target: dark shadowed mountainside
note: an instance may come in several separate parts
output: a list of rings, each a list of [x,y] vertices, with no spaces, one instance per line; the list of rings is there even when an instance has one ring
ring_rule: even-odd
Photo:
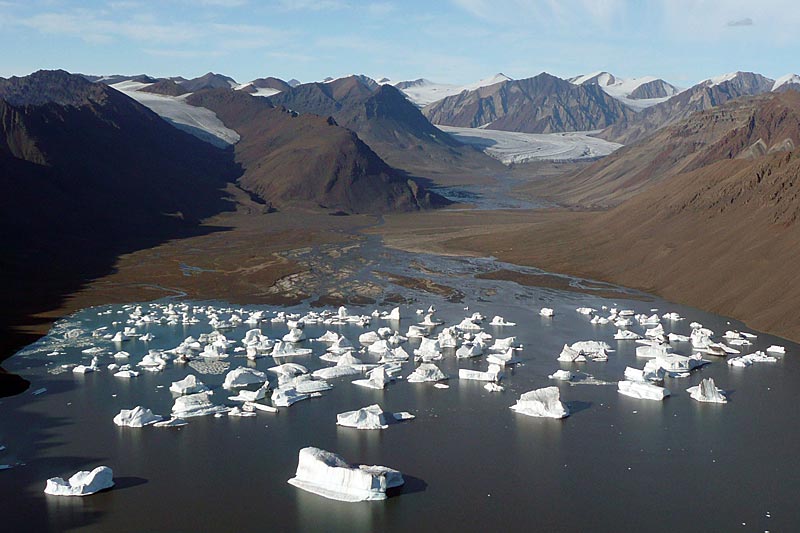
[[[391,210],[411,210],[443,203],[443,199],[426,191],[391,168],[352,132],[337,125],[333,119],[325,119],[312,114],[298,114],[273,106],[269,100],[240,92],[220,89],[192,94],[187,103],[212,109],[226,126],[238,132],[242,139],[235,145],[236,159],[244,169],[240,185],[273,205],[310,204],[352,213],[379,212]]]
[[[140,89],[140,91],[168,96],[179,96],[188,93],[189,91],[174,81],[169,79],[164,79]]]

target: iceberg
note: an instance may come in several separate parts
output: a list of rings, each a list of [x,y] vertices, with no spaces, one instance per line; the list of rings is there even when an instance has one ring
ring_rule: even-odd
[[[587,307],[581,307],[576,309],[576,310],[579,314],[588,315],[592,314],[592,313],[596,312],[596,309],[591,308]]]
[[[459,369],[459,379],[492,382],[500,381],[503,375],[502,368],[500,365],[494,364],[490,364],[487,372],[468,369]]]
[[[113,478],[113,472],[111,468],[107,466],[100,466],[90,471],[80,471],[72,476],[66,481],[60,477],[56,477],[48,479],[44,491],[45,494],[57,496],[86,496],[113,487],[114,483]]]
[[[361,370],[349,365],[335,365],[337,366],[323,368],[316,370],[312,373],[313,377],[324,380],[337,378],[361,374]]]
[[[495,353],[491,354],[486,357],[487,362],[494,364],[497,364],[502,366],[506,366],[518,363],[519,361],[515,354],[515,348],[508,348],[503,354]]]
[[[330,499],[347,502],[353,502],[385,499],[387,489],[404,485],[403,476],[399,471],[381,466],[352,466],[338,455],[315,447],[306,447],[299,451],[298,465],[295,476],[288,481],[293,486]]]
[[[586,358],[583,353],[570,347],[569,345],[565,344],[562,350],[557,359],[558,361],[563,362],[585,362]]]
[[[617,333],[613,336],[615,340],[637,340],[643,338],[638,334],[629,330],[618,329]]]
[[[305,335],[302,329],[296,328],[292,328],[287,334],[282,337],[283,342],[295,343],[300,342],[305,339]]]
[[[527,392],[521,395],[516,404],[509,407],[513,410],[518,413],[534,417],[543,417],[560,419],[569,416],[569,410],[560,400],[560,392],[558,387],[552,386]]]
[[[547,308],[545,307],[540,310],[539,314],[543,317],[553,317],[554,315],[554,310],[551,308]]]
[[[422,337],[419,348],[414,350],[414,353],[417,358],[425,361],[438,360],[442,359],[442,355],[440,346],[438,340]]]
[[[208,387],[196,378],[193,374],[189,374],[182,380],[171,383],[169,390],[174,393],[182,395],[185,394],[191,394],[209,391]]]
[[[483,351],[484,345],[481,343],[466,343],[456,350],[456,357],[460,359],[478,357],[483,355]]]
[[[640,381],[631,381],[625,380],[618,382],[618,392],[629,397],[640,399],[661,401],[666,397],[670,395],[670,391],[663,387]]]
[[[172,410],[172,416],[179,418],[185,418],[215,414],[228,412],[228,408],[220,405],[214,405],[210,400],[210,393],[206,392],[184,395],[176,398]]]
[[[159,422],[164,419],[162,416],[153,414],[152,410],[139,406],[138,406],[130,410],[123,409],[114,417],[113,421],[117,426],[134,427],[141,427]]]
[[[504,387],[496,383],[491,382],[484,384],[484,389],[488,391],[489,392],[502,392],[505,390]]]
[[[435,365],[431,363],[422,363],[408,376],[407,381],[412,383],[429,382],[437,382],[437,381],[449,379],[449,377],[445,374]]]
[[[255,369],[244,367],[238,367],[227,374],[224,379],[223,388],[229,389],[233,388],[244,387],[252,384],[263,383],[268,380],[267,374]]]
[[[568,381],[572,380],[573,376],[572,371],[560,369],[552,374],[548,375],[549,380],[550,379],[562,381]]]
[[[494,343],[490,348],[491,351],[499,351],[503,352],[513,347],[516,342],[516,337],[512,336],[513,337],[501,338],[495,339]]]
[[[779,355],[785,355],[786,352],[785,347],[778,345],[772,345],[766,349],[767,354],[768,353],[773,353]]]
[[[502,316],[496,315],[496,317],[495,315],[490,323],[490,325],[495,326],[506,326],[510,327],[512,326],[516,326],[516,323],[512,322],[507,322]]]
[[[736,367],[747,367],[753,365],[754,363],[773,362],[777,362],[777,357],[769,356],[763,352],[759,351],[754,353],[738,357],[731,358],[727,360],[728,365]]]
[[[363,345],[368,345],[377,342],[381,339],[380,335],[374,331],[371,331],[364,333],[359,336],[359,343]]]
[[[388,426],[386,422],[386,414],[378,404],[374,404],[354,411],[345,412],[337,415],[337,425],[355,428],[361,430],[367,430],[386,429]]]
[[[376,389],[384,389],[387,384],[394,379],[386,370],[386,367],[382,365],[375,368],[367,373],[368,379],[354,380],[352,383],[359,386]]]
[[[271,397],[272,405],[278,407],[288,407],[295,403],[310,398],[308,394],[298,392],[294,387],[288,386],[281,386],[274,390]]]
[[[726,403],[727,401],[723,390],[716,387],[713,378],[708,377],[702,380],[700,384],[686,389],[694,400],[701,402],[718,403]]]
[[[312,349],[302,348],[297,348],[288,343],[281,341],[276,341],[272,351],[270,355],[274,358],[308,355],[312,353]]]

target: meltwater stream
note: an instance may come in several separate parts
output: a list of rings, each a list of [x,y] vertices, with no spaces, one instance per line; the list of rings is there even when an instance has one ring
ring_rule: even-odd
[[[613,340],[615,326],[590,324],[590,317],[576,313],[578,307],[630,309],[642,314],[677,312],[686,320],[662,322],[666,331],[688,335],[693,320],[721,335],[727,330],[751,331],[739,322],[613,286],[593,295],[591,283],[580,293],[477,278],[476,274],[511,267],[488,259],[462,259],[408,254],[386,250],[374,239],[339,255],[312,249],[303,253],[325,255],[326,275],[347,269],[348,275],[329,284],[369,284],[404,298],[399,324],[374,318],[368,327],[306,325],[306,338],[317,338],[331,328],[356,343],[360,334],[386,325],[404,332],[423,317],[415,312],[433,305],[447,327],[478,311],[487,317],[483,329],[497,338],[515,336],[522,345],[521,364],[506,370],[503,393],[488,393],[480,382],[457,380],[458,368],[486,369],[485,357],[458,361],[450,350],[437,365],[451,377],[448,390],[399,380],[378,391],[351,385],[352,377],[329,380],[335,387],[318,397],[251,418],[200,416],[181,428],[120,428],[111,421],[119,411],[141,405],[167,416],[175,400],[168,386],[196,370],[176,363],[125,381],[105,369],[120,348],[130,352],[133,365],[151,349],[172,349],[187,337],[212,331],[202,311],[197,325],[146,324],[137,331],[154,335],[152,341],[130,340],[120,345],[90,336],[93,329],[122,330],[134,305],[88,308],[56,324],[50,335],[7,360],[5,366],[33,383],[26,394],[0,400],[0,463],[12,467],[0,472],[0,507],[5,531],[82,529],[97,531],[406,531],[410,530],[515,531],[796,531],[800,526],[796,498],[800,491],[798,392],[800,346],[761,333],[743,354],[781,343],[788,353],[776,362],[735,369],[720,356],[688,377],[664,381],[673,394],[661,403],[622,397],[615,386],[627,366],[642,367],[646,360],[636,358],[634,342]],[[386,465],[404,472],[407,482],[399,492],[383,502],[341,503],[310,494],[286,484],[296,468],[298,449],[311,445],[338,453],[350,462]],[[116,488],[85,498],[61,498],[42,495],[45,480],[104,464],[114,468]],[[524,391],[556,385],[572,415],[562,420],[528,418],[508,409]],[[388,412],[409,411],[417,418],[379,432],[337,427],[336,414],[376,403]],[[567,364],[555,361],[563,345],[581,340],[602,340],[613,346],[608,361]],[[214,306],[224,318],[235,312],[263,310],[269,319],[277,311],[307,313],[309,304],[285,308],[231,305],[221,302],[185,302],[175,299],[141,304],[145,312],[167,305]],[[700,404],[684,390],[711,376],[730,398],[726,405]],[[456,296],[391,283],[392,273],[458,289]],[[560,368],[581,372],[609,385],[553,382],[547,376]],[[78,376],[61,366],[89,362],[88,347],[99,347],[100,372]],[[313,370],[330,365],[320,360],[325,344],[304,341],[313,354],[288,358]],[[213,389],[213,402],[233,406],[221,385],[225,374],[197,376]],[[268,357],[250,361],[232,350],[225,363],[265,370],[277,363]],[[287,324],[264,321],[259,329],[273,340],[287,333]],[[350,314],[392,309],[388,304],[347,307]],[[251,325],[224,330],[228,339],[241,340]],[[487,324],[495,314],[518,325],[496,328]],[[65,342],[64,333],[78,328],[85,334]],[[552,319],[537,315],[542,306],[555,309]],[[676,353],[691,354],[691,345],[678,343]],[[416,364],[404,363],[401,376],[406,377]],[[419,340],[403,345],[410,354]]]

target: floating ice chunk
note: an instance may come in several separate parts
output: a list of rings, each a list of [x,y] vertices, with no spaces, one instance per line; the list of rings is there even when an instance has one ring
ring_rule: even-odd
[[[786,351],[784,346],[776,345],[772,345],[766,349],[766,353],[771,353],[779,355],[785,355]]]
[[[287,334],[283,336],[282,340],[285,342],[296,343],[301,341],[305,339],[305,335],[302,329],[296,328],[292,328]]]
[[[618,392],[624,395],[635,398],[640,399],[661,401],[666,397],[670,395],[670,391],[663,387],[640,381],[630,381],[627,380],[618,382]]]
[[[368,373],[368,379],[354,380],[352,383],[356,385],[376,389],[384,389],[387,384],[395,378],[387,372],[386,367],[382,365],[375,368]]]
[[[141,427],[152,424],[163,420],[162,416],[153,414],[152,410],[140,406],[138,406],[130,410],[123,409],[114,417],[113,421],[117,426],[137,427]]]
[[[645,337],[650,338],[655,338],[660,337],[664,335],[664,330],[663,325],[659,324],[652,328],[646,329],[645,333]]]
[[[594,358],[605,355],[606,352],[613,351],[608,343],[601,341],[579,341],[571,345],[572,349],[580,351],[586,355],[587,357]]]
[[[419,359],[426,361],[438,360],[442,359],[441,347],[436,339],[422,338],[419,348],[414,350],[414,354]]]
[[[191,394],[209,391],[208,387],[200,381],[193,374],[189,374],[183,379],[178,381],[172,382],[169,388],[170,391],[177,394]]]
[[[302,365],[295,363],[285,363],[267,369],[267,371],[275,374],[279,376],[279,378],[283,377],[287,377],[291,378],[299,375],[308,373],[308,369]]]
[[[288,407],[295,403],[309,398],[309,395],[298,391],[293,387],[279,387],[273,391],[271,398],[272,404],[277,407]]]
[[[72,372],[76,374],[84,374],[93,372],[97,370],[97,367],[92,365],[78,365],[74,367],[73,366]]]
[[[107,466],[100,466],[90,471],[80,471],[72,476],[66,481],[60,477],[48,478],[44,492],[46,494],[57,496],[86,496],[113,487],[114,483],[113,478],[113,472],[111,468]]]
[[[407,381],[412,383],[427,382],[434,382],[449,379],[449,377],[445,374],[435,365],[431,363],[422,363],[408,376]]]
[[[128,379],[137,377],[141,374],[139,372],[128,369],[124,370],[121,370],[115,373],[114,376],[115,377]]]
[[[336,342],[341,337],[338,333],[328,330],[326,333],[316,339],[316,341],[330,343]]]
[[[242,407],[243,410],[253,412],[257,410],[267,412],[273,413],[277,413],[278,409],[274,407],[254,402],[245,402]]]
[[[458,346],[460,342],[459,335],[459,331],[453,327],[449,327],[440,332],[438,336],[438,340],[442,348],[454,348]]]
[[[636,356],[643,358],[653,358],[666,356],[673,350],[669,345],[652,342],[652,343],[636,347]]]
[[[154,423],[153,426],[161,428],[164,427],[181,427],[189,424],[187,421],[181,418],[171,417],[170,419],[163,421]]]
[[[123,359],[128,358],[130,357],[130,353],[126,351],[119,351],[112,355],[116,359]]]
[[[619,329],[614,336],[614,340],[637,340],[643,338],[636,333],[632,331],[628,330]]]
[[[463,345],[456,351],[456,357],[460,359],[478,357],[483,355],[484,345],[481,343],[474,343],[470,342]]]
[[[569,381],[573,378],[573,374],[571,371],[567,370],[560,369],[552,374],[548,375],[548,378],[551,379],[563,381]]]
[[[656,314],[649,316],[642,314],[640,314],[635,316],[640,325],[656,325],[660,324],[660,317]]]
[[[731,358],[727,360],[727,363],[732,366],[739,367],[745,367],[750,366],[755,363],[773,362],[777,362],[777,358],[772,356],[767,356],[764,352],[758,351],[757,352],[743,356]]]
[[[230,371],[225,377],[223,385],[224,388],[228,389],[247,386],[252,384],[263,383],[268,379],[266,373],[260,371],[252,368],[243,367],[239,367]]]
[[[416,418],[417,417],[413,414],[408,412],[403,411],[401,412],[396,412],[392,414],[393,418],[397,421],[401,421],[412,420]]]
[[[381,339],[380,335],[374,331],[371,331],[364,333],[359,336],[359,342],[363,345],[368,345],[377,342]]]
[[[569,411],[565,405],[560,401],[560,392],[558,387],[552,386],[527,392],[521,395],[516,404],[510,407],[513,410],[518,413],[534,417],[544,417],[560,419],[569,416]]]
[[[544,307],[539,312],[540,316],[545,317],[553,317],[554,315],[554,311],[552,308],[548,308]]]
[[[506,389],[505,388],[497,383],[489,382],[484,385],[484,389],[488,391],[489,392],[502,392]]]
[[[497,364],[501,366],[506,366],[518,363],[519,361],[516,356],[514,348],[508,348],[503,354],[495,353],[488,355],[486,359],[488,363]]]
[[[405,482],[400,471],[381,466],[351,466],[339,456],[330,452],[312,447],[300,449],[296,475],[288,481],[292,485],[306,491],[334,500],[349,502],[386,499],[386,489],[400,486]]]
[[[479,331],[482,329],[480,325],[475,322],[472,318],[464,318],[459,324],[455,326],[457,328],[463,331]]]
[[[434,388],[443,389],[448,389],[450,388],[449,385],[441,383],[434,383]]]
[[[432,313],[427,313],[422,322],[419,323],[420,326],[431,327],[438,326],[444,323],[435,319],[434,318]]]
[[[563,362],[585,362],[586,358],[583,353],[570,347],[569,345],[565,344],[562,350],[557,359],[558,361]]]
[[[399,307],[395,307],[388,313],[382,313],[381,315],[381,319],[388,320],[399,321],[400,319],[400,311]]]
[[[408,353],[401,347],[397,347],[392,349],[385,352],[380,359],[380,363],[397,362],[403,362],[408,361],[410,357]]]
[[[348,339],[343,336],[341,336],[333,342],[331,344],[328,348],[327,351],[331,353],[338,354],[344,353],[348,351],[353,351],[354,349],[353,345]]]
[[[238,407],[234,407],[227,411],[227,416],[238,417],[253,417],[257,416],[255,412],[248,410],[244,410]]]
[[[701,402],[718,403],[726,403],[727,401],[723,390],[716,387],[713,378],[708,377],[702,380],[700,384],[686,389],[694,400]]]
[[[513,337],[501,338],[495,339],[494,343],[489,349],[492,351],[500,351],[504,352],[511,348],[513,348],[516,342],[516,337],[512,336]]]
[[[206,392],[184,395],[176,398],[172,410],[172,415],[175,417],[185,418],[215,414],[227,412],[228,408],[220,405],[214,405],[210,399],[210,393]]]
[[[227,398],[231,401],[242,402],[255,402],[262,399],[266,397],[266,393],[270,387],[266,384],[254,391],[244,390],[240,390],[236,396],[230,396]]]
[[[323,368],[314,371],[312,375],[316,378],[325,380],[338,378],[353,375],[357,375],[361,374],[361,370],[349,365],[344,365],[340,366],[336,366]]]
[[[587,307],[581,307],[576,309],[576,310],[579,314],[588,315],[589,315],[596,312],[596,309],[591,308]]]
[[[516,326],[516,323],[512,322],[508,322],[501,316],[498,315],[494,316],[490,324],[490,325],[495,326]]]
[[[609,323],[610,323],[610,319],[597,315],[595,315],[590,321],[591,324],[601,325],[605,325]]]
[[[469,369],[465,369],[463,368],[459,369],[459,379],[468,380],[472,380],[492,382],[499,382],[503,375],[502,366],[495,364],[490,364],[487,371],[480,371]]]
[[[423,327],[418,326],[414,325],[410,325],[406,335],[409,338],[414,338],[414,337],[418,338],[427,336],[427,330]]]
[[[312,349],[302,348],[297,348],[288,343],[281,341],[276,341],[276,342],[270,355],[274,358],[308,355],[312,353]]]
[[[707,347],[712,343],[713,331],[701,327],[693,328],[690,338],[691,343],[694,348],[702,349]]]
[[[648,363],[653,365],[658,368],[662,368],[666,371],[671,373],[676,372],[688,372],[700,367],[709,363],[709,361],[704,359],[698,354],[690,356],[685,356],[671,353],[667,353],[656,357],[656,358]]]
[[[662,317],[663,319],[673,321],[680,321],[684,319],[677,313],[675,312],[671,312],[669,313],[665,313]]]
[[[386,422],[386,414],[378,404],[374,404],[354,411],[349,411],[337,415],[337,425],[364,430],[386,429],[388,426]]]
[[[387,340],[382,339],[372,344],[368,347],[367,352],[374,355],[382,355],[386,352],[390,350]]]

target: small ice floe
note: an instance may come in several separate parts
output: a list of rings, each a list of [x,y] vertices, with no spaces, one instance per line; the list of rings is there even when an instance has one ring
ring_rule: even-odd
[[[111,488],[114,484],[113,477],[113,472],[111,468],[107,466],[100,466],[90,471],[80,471],[73,475],[66,481],[60,477],[56,477],[48,479],[44,491],[45,494],[57,496],[84,496],[93,494],[103,490]]]
[[[84,374],[94,372],[99,370],[98,365],[98,361],[97,356],[93,357],[90,365],[78,365],[72,368],[72,372],[76,374]]]
[[[387,370],[386,365],[381,365],[367,372],[367,379],[355,380],[352,383],[356,385],[380,390],[384,389],[387,384],[395,379]]]
[[[379,430],[389,428],[386,419],[386,414],[378,404],[375,404],[353,411],[344,412],[337,415],[337,425],[355,428],[361,430]]]
[[[496,352],[504,352],[515,347],[517,341],[516,337],[512,336],[513,337],[501,338],[497,338],[489,349],[490,350]]]
[[[288,407],[297,402],[310,398],[309,394],[299,392],[294,386],[280,386],[274,390],[271,397],[272,404],[277,407]]]
[[[182,395],[187,394],[191,394],[208,391],[209,389],[206,385],[199,380],[193,374],[189,374],[183,379],[178,381],[172,382],[169,388],[170,391],[176,394]]]
[[[472,318],[468,317],[463,319],[460,323],[455,326],[458,329],[462,331],[479,331],[483,328]]]
[[[763,363],[767,362],[772,363],[777,362],[778,358],[768,355],[761,351],[757,351],[757,352],[738,357],[731,358],[727,360],[728,365],[736,367],[747,367],[752,365],[755,363]]]
[[[294,347],[291,343],[280,341],[276,341],[270,356],[276,358],[308,355],[312,353],[312,349]]]
[[[578,341],[569,346],[565,344],[557,360],[563,362],[584,362],[588,360],[597,361],[607,361],[608,357],[607,352],[611,350],[610,346],[606,343],[601,341]]]
[[[514,348],[509,348],[503,353],[493,353],[487,356],[486,359],[488,363],[495,364],[502,366],[508,366],[513,364],[517,364],[519,360],[516,356],[516,352]]]
[[[765,352],[783,356],[784,354],[785,356],[786,351],[784,346],[776,345],[772,345],[765,350],[767,351]]]
[[[418,360],[425,361],[425,362],[438,360],[442,359],[441,347],[436,339],[422,338],[419,348],[414,350],[414,354]]]
[[[407,377],[407,381],[412,383],[429,382],[435,382],[449,379],[449,377],[440,370],[435,364],[429,363],[422,363]]]
[[[554,316],[554,310],[551,308],[543,307],[539,312],[539,316],[550,318]]]
[[[130,410],[123,409],[114,417],[113,421],[117,426],[134,427],[141,427],[159,422],[163,420],[163,416],[154,414],[151,410],[140,406],[138,406]]]
[[[47,392],[47,388],[43,387],[41,388],[39,388],[31,392],[33,393],[30,394],[38,396],[46,392]]]
[[[495,364],[490,364],[487,371],[480,371],[469,369],[465,369],[463,368],[459,369],[459,379],[468,380],[472,380],[490,382],[497,382],[501,380],[503,376],[502,366]]]
[[[228,397],[229,401],[242,402],[256,402],[265,398],[267,393],[269,389],[269,385],[265,383],[263,386],[254,391],[246,390],[240,390],[237,395]]]
[[[172,409],[172,416],[182,418],[211,415],[228,412],[228,408],[220,405],[214,405],[210,399],[211,394],[207,392],[201,392],[199,393],[191,394],[180,396],[176,398]]]
[[[665,344],[653,341],[641,341],[648,343],[641,346],[637,346],[636,351],[636,356],[640,358],[650,358],[663,357],[667,355],[672,351],[672,347],[667,344]]]
[[[244,410],[239,407],[234,407],[227,411],[227,415],[233,417],[253,417],[257,416],[255,412],[248,410]]]
[[[339,455],[314,447],[300,449],[297,468],[295,476],[288,481],[293,486],[329,499],[347,502],[354,502],[372,500],[382,500],[386,498],[386,490],[404,485],[404,479],[399,471],[383,466],[351,466]]]
[[[664,320],[675,321],[680,321],[685,320],[676,312],[671,312],[663,314],[662,317]]]
[[[596,309],[595,309],[588,307],[581,307],[576,309],[576,311],[580,314],[586,315],[590,315],[596,312]]]
[[[187,364],[198,373],[204,375],[219,375],[226,372],[230,366],[230,363],[223,361],[196,361],[192,360]]]
[[[472,358],[481,356],[484,352],[484,344],[480,342],[468,342],[459,347],[456,352],[456,357],[459,359]]]
[[[611,321],[610,319],[597,315],[595,315],[590,321],[591,324],[600,325],[605,325],[610,323]]]
[[[690,340],[693,347],[697,349],[704,349],[713,343],[712,339],[714,334],[712,330],[703,327],[698,324],[699,328],[694,326],[690,336]]]
[[[639,324],[643,326],[650,325],[654,326],[660,324],[660,318],[657,314],[653,314],[649,316],[642,314],[638,314],[640,315],[635,315],[635,319],[639,322]]]
[[[645,333],[645,337],[652,339],[657,338],[663,336],[665,332],[663,326],[664,325],[659,324],[654,327],[646,329]]]
[[[691,337],[673,333],[668,333],[667,338],[670,343],[689,342],[691,341]]]
[[[518,413],[534,417],[541,417],[561,419],[569,416],[569,410],[560,400],[560,392],[558,387],[552,386],[527,392],[521,395],[516,404],[510,407],[513,410]]]
[[[434,388],[441,389],[449,389],[450,387],[449,385],[441,383],[434,383]]]
[[[262,404],[255,402],[245,402],[242,406],[242,410],[251,412],[260,411],[274,413],[278,413],[278,409],[275,407]]]
[[[427,313],[422,322],[419,323],[420,326],[429,327],[433,327],[444,324],[443,322],[435,319],[432,313]]]
[[[573,376],[572,372],[568,370],[561,369],[556,371],[552,374],[548,375],[549,380],[550,379],[562,381],[568,381],[572,380]]]
[[[497,383],[489,382],[484,385],[484,389],[488,391],[489,392],[502,392],[506,389],[505,388]]]
[[[256,369],[245,367],[239,367],[230,371],[225,377],[223,384],[223,388],[229,389],[243,387],[253,384],[263,383],[268,380],[267,374]]]
[[[683,373],[690,372],[695,369],[710,363],[710,361],[703,359],[700,354],[694,354],[691,356],[686,356],[672,353],[669,353],[658,356],[647,363],[657,368],[661,368],[667,372],[673,377],[675,373]]]
[[[181,427],[189,424],[187,421],[181,418],[173,417],[163,421],[154,423],[152,427],[164,428],[168,428]]]
[[[411,338],[423,338],[427,336],[427,331],[425,327],[414,325],[410,325],[406,333],[406,337]]]
[[[138,377],[140,374],[140,372],[131,369],[129,365],[123,365],[118,371],[114,373],[114,377],[125,379],[130,379]]]
[[[387,312],[381,313],[380,318],[385,320],[400,321],[400,311],[399,307],[394,307],[390,312],[386,313]]]
[[[168,361],[167,356],[158,350],[150,350],[137,365],[145,370],[160,371],[166,368]]]
[[[338,333],[328,330],[326,333],[314,340],[319,342],[332,343],[337,341],[341,337]]]
[[[512,322],[507,322],[503,316],[495,315],[490,323],[491,326],[507,327],[516,326],[516,323]]]
[[[375,331],[369,331],[364,333],[359,336],[359,343],[363,345],[369,345],[378,341],[381,340],[381,336]]]
[[[283,342],[295,343],[300,342],[305,339],[305,335],[302,329],[296,328],[292,328],[287,334],[282,337]]]
[[[700,384],[686,389],[694,400],[701,402],[718,403],[726,403],[727,401],[723,390],[716,387],[713,378],[708,377],[702,380]]]
[[[618,329],[617,333],[615,333],[614,338],[616,340],[637,340],[642,338],[640,335],[630,330]]]
[[[626,380],[618,382],[618,392],[629,397],[640,399],[660,401],[671,394],[668,389],[642,381],[633,381]]]

